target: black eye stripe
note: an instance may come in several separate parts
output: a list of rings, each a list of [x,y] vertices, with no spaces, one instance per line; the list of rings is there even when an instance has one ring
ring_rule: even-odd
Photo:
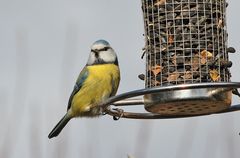
[[[95,53],[95,54],[99,52],[97,51],[92,49],[91,51]]]
[[[101,51],[108,51],[106,50],[110,49],[110,47],[105,47],[101,49],[96,50],[98,49],[93,50],[92,48],[91,51],[91,52],[95,52],[93,53],[97,54]]]
[[[109,47],[104,47],[104,48],[97,50],[100,51],[106,51],[111,48]]]

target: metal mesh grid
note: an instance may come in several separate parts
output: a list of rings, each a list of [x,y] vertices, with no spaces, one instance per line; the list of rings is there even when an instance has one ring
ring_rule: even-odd
[[[226,0],[142,0],[142,6],[144,18],[145,34],[146,66],[146,74],[145,83],[147,88],[158,86],[167,86],[188,83],[213,82],[229,82],[230,76],[229,68],[233,64],[228,60],[227,47],[226,10]]]

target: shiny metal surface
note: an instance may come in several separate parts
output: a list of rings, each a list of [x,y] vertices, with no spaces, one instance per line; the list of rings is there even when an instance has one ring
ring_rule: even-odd
[[[162,119],[179,118],[206,115],[218,113],[224,113],[236,111],[240,110],[240,105],[231,106],[224,110],[219,112],[215,112],[202,114],[196,114],[186,115],[182,114],[176,115],[174,114],[170,115],[166,115],[150,113],[146,112],[147,113],[127,112],[123,111],[121,112],[112,109],[110,105],[119,106],[127,106],[141,105],[142,101],[142,98],[138,99],[132,100],[130,105],[129,105],[129,101],[128,99],[139,96],[151,94],[158,93],[181,90],[192,89],[190,90],[197,89],[207,89],[209,88],[216,89],[209,92],[212,96],[221,92],[224,93],[228,91],[228,95],[231,95],[231,90],[233,89],[240,88],[240,82],[216,83],[201,83],[191,84],[177,85],[165,87],[158,87],[145,89],[141,89],[132,91],[117,95],[108,99],[108,100],[100,105],[104,110],[105,108],[105,113],[110,115],[116,117],[120,116],[120,113],[122,118],[140,119]],[[135,102],[136,104],[133,103]]]
[[[185,84],[170,86],[162,87],[158,87],[143,89],[136,90],[124,93],[111,97],[99,106],[101,106],[104,108],[119,101],[122,101],[126,99],[144,95],[147,94],[151,94],[155,93],[172,91],[186,89],[190,89],[209,88],[226,88],[230,90],[237,88],[240,88],[240,82],[225,82],[227,83],[221,82],[217,82],[213,83],[203,83],[189,84]]]
[[[139,105],[143,105],[144,103],[144,99],[142,98],[135,98],[133,99],[127,99],[118,101],[113,103],[114,106],[126,106]]]
[[[150,112],[154,113],[158,113],[164,115],[197,115],[218,112],[227,109],[231,104],[231,99],[232,97],[231,92],[232,91],[227,88],[201,88],[197,89],[187,89],[179,90],[149,94],[144,95],[144,101],[145,109]]]
[[[233,112],[240,111],[240,105],[233,105],[235,106],[231,106],[228,108],[226,110],[215,113],[211,113],[198,115],[165,115],[150,113],[142,113],[130,112],[126,112],[122,111],[122,113],[113,109],[109,108],[106,112],[107,114],[112,116],[115,117],[121,116],[121,118],[134,119],[172,119],[183,118],[187,118],[203,116],[211,115],[216,114],[221,114]]]

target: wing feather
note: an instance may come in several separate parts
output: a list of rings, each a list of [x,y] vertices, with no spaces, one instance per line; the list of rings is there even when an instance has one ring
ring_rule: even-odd
[[[110,95],[110,97],[115,95],[117,91],[119,84],[120,78],[119,74],[117,78],[114,78],[113,74],[111,74],[111,79],[112,87],[112,91]]]
[[[88,76],[89,71],[88,71],[87,67],[84,67],[84,68],[80,73],[78,77],[72,92],[69,99],[67,110],[69,110],[71,106],[72,102],[72,100],[74,96],[81,88]]]

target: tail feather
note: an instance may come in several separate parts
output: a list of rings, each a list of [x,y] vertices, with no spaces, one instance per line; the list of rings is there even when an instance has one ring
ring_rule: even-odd
[[[59,134],[69,121],[70,121],[71,117],[70,118],[68,114],[65,114],[64,116],[57,124],[53,129],[48,136],[49,140],[50,139],[59,135]]]

